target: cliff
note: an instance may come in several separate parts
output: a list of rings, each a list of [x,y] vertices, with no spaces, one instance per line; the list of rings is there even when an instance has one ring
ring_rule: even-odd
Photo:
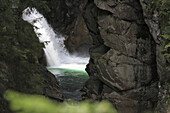
[[[28,5],[28,1],[21,2],[17,3],[14,1],[0,0],[0,42],[1,40],[0,49],[0,112],[3,113],[10,113],[9,107],[8,104],[3,97],[5,91],[8,90],[13,90],[18,91],[24,93],[35,94],[39,94],[55,100],[60,101],[62,100],[62,95],[61,95],[59,86],[58,82],[54,76],[49,72],[47,70],[43,62],[44,56],[43,49],[42,51],[43,46],[44,45],[40,44],[38,39],[36,35],[33,30],[33,26],[32,26],[28,23],[22,20],[22,12]],[[13,4],[16,3],[17,5]]]
[[[163,21],[167,19],[160,21],[159,11],[160,7],[150,12],[149,7],[153,7],[153,1],[135,0],[126,0],[120,1],[110,0],[106,1],[100,0],[89,0],[85,8],[85,12],[84,16],[86,24],[93,39],[93,45],[90,49],[90,62],[86,70],[90,76],[90,78],[87,82],[83,90],[87,93],[84,96],[85,99],[89,98],[95,100],[101,100],[106,99],[112,102],[120,113],[140,113],[146,111],[151,111],[156,110],[165,113],[168,106],[166,105],[169,95],[169,78],[170,72],[168,68],[169,60],[164,57],[161,51],[162,45],[163,47],[161,36],[163,30],[161,29]],[[167,54],[170,54],[167,50]]]
[[[70,53],[75,54],[76,54],[79,56],[89,56],[89,55],[88,51],[92,44],[92,39],[89,33],[83,17],[84,7],[86,6],[87,0],[50,0],[47,5],[48,5],[51,10],[52,11],[48,13],[47,12],[46,17],[48,21],[52,26],[57,33],[64,35],[65,39],[66,37],[65,43],[66,47]]]

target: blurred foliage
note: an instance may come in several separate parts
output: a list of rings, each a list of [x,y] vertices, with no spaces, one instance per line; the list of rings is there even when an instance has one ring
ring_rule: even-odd
[[[70,101],[62,103],[57,103],[42,96],[36,95],[31,95],[23,94],[11,91],[7,91],[5,95],[5,98],[10,101],[10,103],[11,109],[17,113],[117,113],[117,111],[113,108],[112,104],[107,101],[103,101],[99,103],[100,102],[93,102],[93,103],[88,101],[84,101],[79,103],[77,102]]]

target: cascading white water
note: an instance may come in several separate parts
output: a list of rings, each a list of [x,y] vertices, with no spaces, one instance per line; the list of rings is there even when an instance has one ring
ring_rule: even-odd
[[[34,26],[34,30],[38,37],[41,43],[44,43],[45,46],[44,51],[46,56],[47,62],[47,64],[49,67],[60,68],[74,69],[83,70],[85,69],[86,65],[88,62],[89,58],[82,58],[71,55],[68,52],[65,48],[64,42],[64,38],[57,35],[55,33],[46,20],[43,16],[43,15],[38,12],[35,8],[29,9],[31,8],[26,8],[23,12],[23,20],[24,20],[28,22]]]

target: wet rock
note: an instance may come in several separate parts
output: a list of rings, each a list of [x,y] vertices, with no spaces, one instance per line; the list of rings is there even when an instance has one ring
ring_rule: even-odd
[[[50,0],[52,1],[48,1],[48,6],[50,7],[51,11],[50,13],[45,16],[56,32],[63,35],[66,39],[65,43],[66,47],[70,53],[75,54],[79,56],[89,56],[89,52],[88,54],[89,48],[92,44],[92,40],[91,36],[90,36],[85,23],[84,22],[83,14],[85,5],[86,5],[87,1],[88,0],[58,0],[60,1]]]
[[[43,82],[44,86],[42,87],[43,91],[42,93],[47,97],[58,101],[62,101],[63,100],[63,96],[62,96],[60,88],[59,83],[54,75],[49,72],[46,68],[42,67],[39,71],[40,74],[43,75],[44,80]]]
[[[73,30],[72,30],[68,36],[67,40],[65,42],[66,47],[68,47],[68,50],[73,54],[78,54],[80,56],[88,56],[89,54],[89,48],[91,47],[92,43],[92,39],[90,35],[89,34],[88,30],[84,21],[84,18],[81,16],[77,17],[77,18],[73,24],[74,26]]]

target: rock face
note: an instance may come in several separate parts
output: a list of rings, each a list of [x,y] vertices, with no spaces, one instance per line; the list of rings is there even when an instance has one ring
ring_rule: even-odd
[[[146,24],[144,19],[142,6],[138,0],[122,0],[124,1],[109,0],[105,1],[101,0],[96,0],[92,1],[90,0],[87,4],[85,11],[84,18],[90,33],[93,39],[93,46],[90,50],[90,56],[91,58],[87,68],[90,78],[83,89],[86,93],[83,98],[91,98],[95,100],[101,100],[106,99],[114,103],[114,104],[120,113],[139,113],[143,112],[147,110],[153,110],[156,106],[158,94],[158,81],[159,76],[157,70],[157,46],[154,35],[148,30],[153,29]]]
[[[169,96],[170,98],[170,89],[169,84],[170,86],[170,76],[169,78],[170,72],[169,67],[168,67],[170,62],[164,57],[161,51],[162,49],[162,45],[163,39],[161,35],[162,35],[163,30],[162,28],[166,26],[164,25],[166,22],[165,20],[161,21],[159,12],[157,12],[159,11],[155,9],[154,8],[152,12],[148,10],[148,7],[151,7],[153,4],[151,0],[146,1],[144,0],[140,0],[140,3],[142,7],[143,11],[144,19],[149,28],[150,33],[151,33],[153,38],[156,43],[156,53],[157,71],[160,79],[159,84],[159,90],[158,101],[156,109],[156,111],[158,111],[162,113],[166,113],[168,112],[167,109],[169,107],[170,110],[170,106],[167,105]],[[168,4],[166,1],[164,4]],[[168,21],[170,21],[169,19]],[[160,6],[161,8],[161,5]]]
[[[89,56],[89,48],[91,47],[92,43],[92,39],[90,35],[89,34],[88,30],[84,21],[84,18],[82,16],[81,14],[79,17],[78,16],[75,22],[77,22],[72,24],[75,24],[73,30],[72,29],[68,36],[66,42],[65,40],[65,44],[68,49],[72,54],[76,54],[80,56]]]
[[[46,15],[45,16],[54,29],[56,31],[61,34],[63,34],[66,38],[65,44],[70,53],[75,54],[82,55],[80,56],[85,56],[89,55],[89,49],[92,44],[92,39],[90,35],[89,34],[88,30],[84,21],[83,14],[84,8],[88,0],[50,0],[49,2],[48,0],[48,5],[51,10],[51,12]]]

